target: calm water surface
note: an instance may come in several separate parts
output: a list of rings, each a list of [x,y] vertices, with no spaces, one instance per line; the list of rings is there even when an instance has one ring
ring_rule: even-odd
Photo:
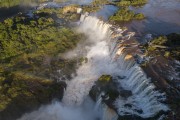
[[[146,16],[146,19],[141,21],[133,21],[129,23],[125,24],[130,30],[135,31],[137,36],[143,36],[147,34],[158,35],[164,35],[169,34],[175,32],[180,33],[180,0],[149,0],[148,4],[141,8],[137,8],[131,7],[129,8],[135,11],[135,12],[142,13]]]

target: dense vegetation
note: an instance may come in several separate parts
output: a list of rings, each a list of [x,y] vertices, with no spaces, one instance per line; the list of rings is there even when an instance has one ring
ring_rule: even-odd
[[[148,44],[145,45],[146,53],[148,55],[153,56],[162,55],[168,58],[169,57],[176,58],[174,59],[180,60],[180,44],[179,40],[180,38],[180,34],[179,34],[174,33],[170,34],[166,36],[161,36],[154,39]]]
[[[47,8],[40,10],[38,10],[34,13],[38,15],[43,15],[48,16],[46,15],[58,18],[61,18],[61,23],[64,21],[75,21],[79,20],[80,15],[75,13],[77,12],[77,7],[76,5],[73,5],[69,6],[62,8],[57,9],[53,8]]]
[[[0,63],[1,61],[0,67],[1,67],[3,71],[15,71],[25,69],[30,72],[33,73],[39,74],[45,72],[50,71],[50,69],[55,69],[50,67],[51,65],[55,66],[59,66],[59,64],[62,68],[65,64],[66,65],[73,63],[76,63],[73,61],[59,60],[56,58],[60,53],[64,53],[66,51],[70,49],[73,49],[82,37],[82,35],[76,33],[70,28],[66,27],[62,27],[62,24],[54,22],[56,21],[50,17],[29,18],[22,16],[18,16],[13,18],[5,20],[4,22],[0,23],[0,46],[1,44],[0,51]],[[41,14],[37,14],[37,16],[43,15]],[[50,62],[53,61],[53,63]],[[57,63],[56,65],[54,64]]]
[[[14,17],[16,18],[6,20],[2,23],[0,23],[0,42],[1,46],[0,51],[0,60],[2,60],[6,59],[20,55],[24,53],[43,53],[54,54],[64,52],[68,49],[73,48],[78,41],[78,36],[74,34],[75,33],[71,30],[67,28],[63,27],[55,27],[58,26],[52,18],[49,18],[41,17],[38,19],[30,19],[23,17]]]
[[[147,3],[147,0],[121,0],[119,1],[113,2],[113,4],[120,7],[118,11],[112,16],[108,19],[111,21],[118,22],[127,22],[133,20],[141,20],[145,18],[144,14],[140,13],[135,13],[134,11],[130,10],[129,11],[129,6],[141,6]]]
[[[65,86],[64,83],[55,83],[60,78],[58,70],[61,69],[61,73],[67,73],[66,79],[67,77],[68,79],[75,68],[78,62],[83,61],[80,59],[66,60],[61,57],[61,55],[68,50],[73,49],[82,37],[82,35],[77,33],[71,28],[65,25],[62,21],[58,22],[57,18],[62,16],[62,9],[43,9],[45,10],[40,10],[34,13],[34,17],[32,18],[22,15],[7,19],[0,23],[0,102],[0,119],[6,120],[7,119],[12,119],[14,117],[20,117],[21,114],[25,112],[36,108],[43,104],[50,102],[53,98],[58,97],[58,99],[62,99],[63,90]],[[10,116],[6,117],[8,113]],[[71,14],[68,13],[64,16]]]
[[[136,13],[132,11],[127,8],[122,8],[112,16],[108,19],[111,21],[120,22],[126,22],[132,20],[140,20],[145,18],[145,16],[141,13],[137,13],[136,15]]]
[[[147,0],[121,0],[115,4],[119,5],[117,6],[131,6],[129,5],[136,6],[140,6],[145,4],[149,1]]]
[[[54,83],[52,81],[28,75],[21,72],[14,72],[9,75],[5,75],[5,73],[3,77],[0,77],[0,102],[1,100],[0,107],[0,119],[2,120],[15,119],[16,117],[20,117],[20,115],[24,112],[29,112],[29,110],[33,110],[34,108],[38,108],[40,104],[47,104],[45,103],[51,102],[52,99],[56,97],[56,98],[61,99],[63,95],[63,91],[64,87],[60,84]],[[9,117],[8,115],[9,113]]]
[[[93,0],[90,5],[87,5],[82,7],[85,12],[95,12],[99,10],[100,10],[103,5],[111,3],[107,0]]]
[[[98,6],[108,4],[110,2],[107,0],[93,0],[91,4],[94,6]]]

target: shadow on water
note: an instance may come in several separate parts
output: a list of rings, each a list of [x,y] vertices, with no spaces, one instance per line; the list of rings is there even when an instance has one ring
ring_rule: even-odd
[[[14,6],[9,8],[0,8],[0,22],[1,22],[6,19],[16,15],[19,13],[24,13],[33,8],[29,6],[22,6],[16,5],[18,6]]]
[[[147,34],[152,34],[153,36],[160,35],[165,35],[176,32],[179,33],[180,31],[180,20],[179,22],[180,16],[180,1],[178,0],[149,0],[149,1],[145,6],[141,7],[131,7],[129,8],[137,13],[143,13],[146,17],[146,19],[141,21],[137,21],[135,20],[129,23],[123,24],[125,25],[131,30],[135,31],[136,32],[136,36],[140,36],[144,37]]]
[[[22,9],[18,6],[13,6],[15,7],[7,8],[0,8],[0,21],[2,21],[7,18],[12,16],[20,12],[21,10]]]
[[[132,31],[136,32],[136,36],[137,38],[144,37],[144,35],[149,34],[151,34],[155,36],[161,35],[165,35],[176,32],[180,32],[180,26],[179,28],[176,24],[167,22],[154,19],[146,19],[148,20],[136,21],[132,21],[129,25],[129,23],[123,25],[127,26],[130,31]]]

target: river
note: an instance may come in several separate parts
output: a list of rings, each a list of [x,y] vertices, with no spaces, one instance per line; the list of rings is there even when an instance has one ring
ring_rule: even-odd
[[[153,37],[161,35],[166,35],[172,33],[179,33],[180,31],[180,0],[149,0],[147,4],[141,7],[132,7],[131,5],[130,10],[136,11],[134,12],[139,13],[143,13],[146,17],[146,19],[142,20],[133,20],[129,22],[121,23],[118,25],[122,26],[126,26],[130,32],[131,30],[137,34],[135,36],[139,42],[142,42],[148,39],[152,39],[152,37]],[[101,10],[93,14],[96,16],[102,17],[105,21],[108,21],[108,17],[114,14],[118,9],[118,7],[111,5],[104,5]]]
[[[130,22],[122,24],[122,26],[124,26],[128,27],[129,30],[132,31],[136,32],[136,36],[137,38],[142,40],[147,34],[158,35],[164,35],[169,34],[175,32],[180,32],[180,0],[159,0],[153,1],[155,0],[149,0],[149,1],[145,6],[141,7],[130,7],[130,9],[138,13],[143,13],[146,17],[146,19],[144,20],[138,21],[140,20],[134,20]],[[28,11],[28,10],[32,9],[32,4],[28,6],[26,6],[20,5],[8,8],[0,8],[0,21],[1,21],[7,18],[15,15],[21,12],[23,13]],[[105,21],[107,21],[109,16],[113,14],[117,9],[117,7],[110,5],[106,5],[99,11],[94,15],[99,16],[103,16]],[[76,3],[78,2],[80,4],[86,4],[90,2],[92,0],[83,0],[79,1],[75,0],[71,0],[71,2]]]
[[[130,9],[136,11],[134,12],[143,13],[146,17],[146,19],[141,21],[137,21],[135,20],[129,23],[125,24],[124,25],[128,27],[130,31],[135,31],[136,33],[137,38],[141,38],[146,36],[147,34],[151,34],[155,36],[160,35],[165,35],[176,32],[180,33],[180,0],[149,0],[148,4],[140,8],[130,7]]]

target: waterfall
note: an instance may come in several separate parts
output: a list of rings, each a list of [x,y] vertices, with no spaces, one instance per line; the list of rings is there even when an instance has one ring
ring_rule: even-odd
[[[19,119],[17,120],[98,120],[96,119],[103,120],[101,119],[102,113],[101,115],[101,110],[97,111],[94,111],[94,107],[95,105],[93,101],[91,99],[87,98],[86,97],[85,103],[79,106],[73,107],[75,106],[67,106],[62,103],[58,102],[55,102],[49,105],[45,106],[43,106],[38,110],[24,115]]]
[[[161,111],[167,111],[168,107],[161,102],[166,99],[164,93],[160,93],[159,91],[155,90],[155,87],[151,81],[146,75],[133,58],[129,57],[124,51],[126,48],[121,45],[121,42],[124,41],[129,40],[134,34],[130,32],[124,36],[121,34],[124,32],[122,29],[113,26],[100,20],[97,18],[92,16],[82,15],[81,18],[81,22],[78,31],[84,33],[93,44],[89,49],[87,53],[88,62],[82,65],[77,71],[77,76],[68,83],[63,100],[64,103],[70,105],[80,105],[83,101],[83,100],[88,94],[95,81],[103,74],[109,74],[113,76],[125,76],[124,80],[120,79],[117,81],[121,87],[126,90],[130,90],[133,95],[127,98],[120,97],[116,100],[114,104],[116,106],[119,115],[137,115],[144,118],[152,117]]]
[[[102,99],[101,94],[100,94],[97,100],[94,108],[96,112],[98,109],[99,107],[100,109],[100,105],[102,104]]]
[[[103,73],[105,74],[111,72],[111,70],[107,68],[109,68],[109,64],[108,64],[110,61],[108,45],[106,41],[104,40],[107,40],[111,37],[109,36],[113,33],[109,30],[110,25],[108,24],[104,24],[104,22],[103,21],[99,21],[97,18],[89,16],[83,17],[85,16],[82,16],[84,20],[83,22],[82,20],[79,29],[79,31],[84,33],[87,35],[88,39],[93,45],[89,47],[88,53],[87,53],[86,57],[88,58],[88,62],[79,67],[77,71],[77,76],[72,79],[71,81],[67,83],[67,90],[66,90],[63,98],[63,102],[70,105],[75,105],[73,104],[80,105],[83,101],[84,97],[86,97],[89,93],[89,92],[92,87],[94,83]]]
[[[87,62],[82,64],[76,71],[76,75],[69,81],[67,81],[67,87],[64,93],[62,103],[54,103],[48,106],[40,108],[40,109],[29,114],[24,115],[20,120],[59,120],[97,120],[97,118],[100,120],[117,120],[118,116],[115,111],[109,109],[106,105],[102,107],[103,115],[101,112],[96,113],[97,109],[101,106],[102,99],[100,96],[96,104],[87,103],[87,105],[83,105],[87,101],[86,99],[95,81],[101,76],[105,74],[117,77],[116,81],[119,86],[117,89],[123,88],[124,89],[132,92],[132,96],[124,97],[120,96],[115,100],[114,105],[119,115],[135,115],[139,116],[143,118],[147,118],[155,116],[158,112],[162,111],[166,111],[169,109],[166,105],[161,102],[165,100],[165,94],[155,90],[155,87],[151,81],[146,75],[133,58],[133,57],[125,52],[126,48],[121,43],[130,39],[133,35],[133,33],[125,33],[125,29],[122,29],[116,26],[111,25],[102,21],[95,17],[86,15],[82,15],[80,21],[77,31],[86,35],[88,43],[91,43],[81,49],[85,52],[85,56],[88,60]],[[123,79],[118,78],[117,76],[124,76]]]
[[[102,96],[106,95],[102,92],[102,94],[101,92],[97,99],[95,104],[94,111],[95,112],[97,112],[101,111],[101,120],[117,120],[118,118],[118,114],[113,110],[106,105],[107,104],[102,104]]]
[[[104,103],[103,108],[103,115],[101,116],[103,116],[102,120],[118,120],[118,114],[113,110],[106,105]]]

